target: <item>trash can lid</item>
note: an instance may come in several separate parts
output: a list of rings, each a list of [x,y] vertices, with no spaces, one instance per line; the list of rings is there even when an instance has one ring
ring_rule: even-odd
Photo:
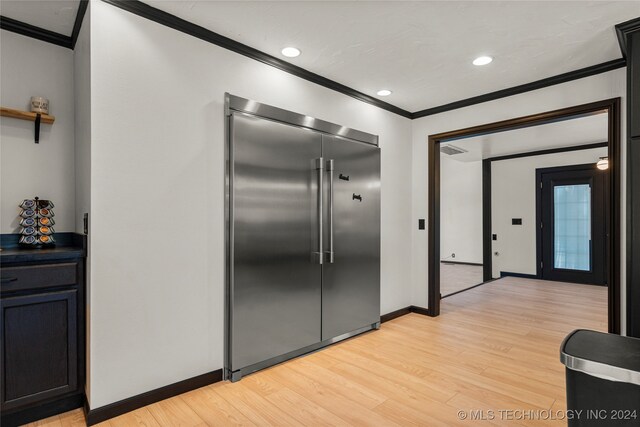
[[[588,330],[575,330],[565,338],[561,346],[560,360],[567,368],[585,373],[592,376],[608,380],[635,384],[640,386],[640,339]]]

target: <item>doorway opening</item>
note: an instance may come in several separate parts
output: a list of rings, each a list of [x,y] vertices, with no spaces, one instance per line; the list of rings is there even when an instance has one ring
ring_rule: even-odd
[[[558,200],[556,222],[560,225],[564,214],[566,220],[567,203],[574,203],[573,199],[568,198],[568,192],[573,190],[572,196],[582,195],[584,200],[588,191],[589,197],[597,195],[605,199],[601,212],[591,211],[591,215],[582,219],[589,222],[592,234],[582,233],[571,237],[573,248],[566,247],[557,253],[558,266],[547,273],[553,275],[544,277],[545,269],[536,270],[535,264],[530,274],[518,275],[522,277],[544,279],[562,273],[566,274],[561,280],[597,284],[607,284],[608,330],[618,334],[620,330],[620,223],[620,99],[616,98],[453,131],[430,135],[428,141],[428,268],[428,314],[435,316],[440,314],[442,264],[450,254],[441,250],[441,232],[442,222],[441,203],[443,195],[441,188],[443,163],[441,149],[445,146],[470,144],[475,140],[480,141],[487,136],[531,127],[551,124],[598,115],[605,120],[606,140],[577,147],[546,148],[542,140],[536,153],[521,153],[509,155],[494,155],[482,153],[482,167],[478,179],[482,184],[481,232],[482,238],[482,279],[485,283],[503,275],[517,275],[501,270],[504,258],[498,258],[501,254],[494,249],[496,242],[505,236],[493,231],[492,220],[491,186],[492,176],[495,184],[496,174],[492,172],[492,163],[507,164],[499,161],[535,155],[552,154],[569,151],[592,149],[593,154],[603,150],[609,164],[608,169],[597,177],[607,176],[602,183],[598,177],[586,184],[582,181],[573,183],[556,179],[558,183],[555,199],[545,193],[538,196]],[[531,227],[534,221],[539,224],[534,214],[531,220],[515,216],[509,219],[509,226],[514,230],[523,225]],[[600,242],[590,241],[599,220],[604,222],[605,232]],[[532,264],[542,251],[536,243],[537,237],[532,227],[533,237]],[[529,181],[532,200],[531,204],[535,205],[535,184],[533,176]],[[597,252],[604,261],[602,268],[593,260]],[[555,238],[552,233],[551,237],[540,235],[540,242]],[[598,157],[587,161],[593,170]],[[586,258],[576,255],[584,252],[592,254]],[[510,141],[511,147],[517,147],[518,140]],[[543,179],[552,180],[554,176],[547,174]],[[563,232],[560,228],[556,233],[559,237]]]

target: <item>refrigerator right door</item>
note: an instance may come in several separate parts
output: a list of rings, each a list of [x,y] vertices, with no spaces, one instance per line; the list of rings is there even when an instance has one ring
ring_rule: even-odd
[[[325,260],[323,265],[322,294],[322,339],[327,340],[380,322],[380,149],[375,146],[338,137],[323,135],[323,154],[326,164],[326,169],[324,190],[325,194]]]

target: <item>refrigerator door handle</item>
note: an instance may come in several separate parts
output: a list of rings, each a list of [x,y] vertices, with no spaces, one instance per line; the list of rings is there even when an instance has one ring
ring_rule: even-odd
[[[324,253],[323,238],[324,232],[323,225],[324,221],[323,217],[324,205],[323,207],[324,177],[325,162],[323,157],[316,159],[315,168],[317,172],[318,184],[317,211],[318,221],[318,252],[313,253],[314,258],[317,258],[317,263],[322,265],[324,260]]]
[[[330,159],[326,161],[326,169],[329,174],[329,195],[328,201],[329,205],[328,216],[328,225],[329,231],[328,236],[329,240],[328,242],[327,261],[330,263],[334,263],[334,223],[333,219],[334,203],[334,159]]]

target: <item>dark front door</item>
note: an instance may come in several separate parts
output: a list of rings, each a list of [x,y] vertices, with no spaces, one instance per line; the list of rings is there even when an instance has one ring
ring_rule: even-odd
[[[580,165],[554,168],[538,169],[537,178],[539,187],[538,206],[539,229],[538,248],[538,262],[539,276],[546,280],[550,280],[601,285],[606,285],[606,205],[607,201],[606,192],[607,171],[598,170],[594,165]]]

